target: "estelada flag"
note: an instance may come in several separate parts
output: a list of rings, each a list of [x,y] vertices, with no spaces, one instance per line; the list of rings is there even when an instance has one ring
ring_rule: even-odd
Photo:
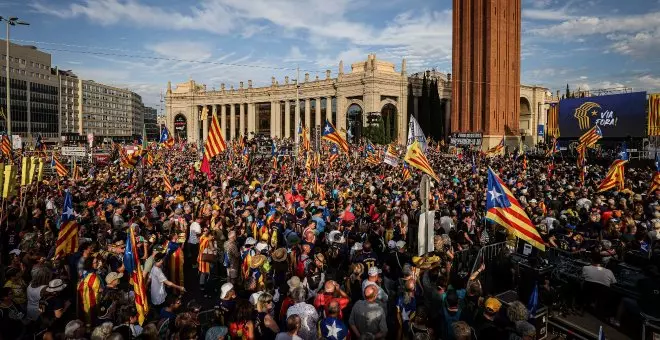
[[[322,134],[322,139],[330,142],[335,144],[343,151],[347,153],[349,151],[349,147],[347,141],[338,133],[333,124],[326,120],[325,123]]]
[[[62,258],[69,254],[76,252],[78,247],[78,225],[73,210],[72,197],[68,189],[65,193],[65,197],[60,222],[60,228],[56,243],[55,258]]]
[[[211,125],[209,129],[209,133],[206,141],[204,147],[204,154],[200,170],[204,173],[208,175],[210,174],[210,161],[217,155],[225,151],[227,147],[226,142],[223,136],[221,128],[216,115],[213,115]]]
[[[182,286],[184,285],[184,276],[183,272],[184,266],[184,257],[182,247],[179,246],[176,250],[170,253],[169,260],[169,277],[171,281],[177,285]]]
[[[597,192],[601,192],[610,190],[615,188],[618,190],[624,190],[624,165],[626,162],[625,160],[617,159],[613,163],[610,167],[605,177],[599,186]]]
[[[543,251],[545,250],[544,242],[520,204],[504,183],[494,172],[490,167],[488,173],[488,181],[486,202],[487,208],[487,213],[486,218],[504,227],[513,233],[517,237],[524,240],[533,246]]]
[[[92,272],[86,275],[79,283],[77,288],[79,307],[78,311],[82,315],[78,315],[88,324],[91,324],[96,321],[97,311],[97,306],[100,296],[101,280],[96,273]]]
[[[163,174],[163,182],[167,192],[170,193],[172,193],[173,189],[173,187],[167,175],[165,174]]]
[[[51,163],[51,167],[55,169],[57,173],[60,177],[64,177],[68,176],[68,171],[66,168],[53,154],[52,157]]]
[[[125,269],[125,274],[129,276],[134,292],[135,303],[138,314],[138,319],[141,326],[149,312],[149,306],[146,291],[146,287],[142,271],[142,267],[137,252],[135,235],[133,226],[131,227],[127,236],[126,246],[123,261]]]
[[[414,141],[408,148],[408,150],[404,158],[405,162],[414,167],[429,175],[435,180],[439,183],[439,178],[432,168],[420,146],[419,141]]]

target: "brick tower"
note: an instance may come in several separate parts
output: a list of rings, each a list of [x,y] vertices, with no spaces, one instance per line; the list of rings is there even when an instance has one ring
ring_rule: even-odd
[[[521,34],[521,0],[453,0],[453,32],[451,132],[482,132],[484,136],[484,149],[497,144],[503,135],[512,136],[506,139],[508,143],[519,138],[520,94],[520,56]]]

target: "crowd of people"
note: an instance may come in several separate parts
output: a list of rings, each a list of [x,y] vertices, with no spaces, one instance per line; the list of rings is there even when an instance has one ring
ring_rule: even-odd
[[[150,148],[155,162],[122,169],[118,163],[92,169],[78,181],[54,173],[39,184],[22,188],[19,196],[5,200],[2,207],[2,262],[5,269],[0,298],[1,339],[32,337],[43,339],[334,339],[534,339],[537,333],[525,300],[504,304],[493,295],[518,285],[514,271],[482,265],[461,275],[454,267],[456,254],[508,239],[504,229],[485,220],[487,168],[494,169],[517,198],[548,247],[574,254],[591,253],[592,265],[584,268],[585,280],[609,286],[617,280],[605,267],[609,261],[619,259],[624,251],[657,252],[660,235],[660,191],[648,192],[653,170],[650,165],[626,168],[626,190],[597,193],[596,189],[607,169],[607,160],[593,160],[583,184],[574,161],[567,155],[504,155],[487,158],[478,153],[451,154],[445,146],[429,145],[426,155],[438,176],[429,193],[430,210],[435,210],[433,252],[418,256],[417,234],[421,205],[418,170],[411,169],[411,178],[405,178],[402,167],[364,161],[364,144],[352,145],[351,151],[330,162],[325,143],[320,163],[307,170],[304,154],[297,157],[259,153],[259,146],[247,141],[243,148],[232,147],[212,160],[210,176],[199,172],[199,149],[181,142],[168,150],[162,146]],[[635,309],[660,318],[658,267],[645,268],[650,278],[639,284],[640,302],[625,300],[611,321],[617,326],[626,311]],[[62,257],[54,257],[63,211],[63,200],[71,194],[79,238],[77,251]],[[124,262],[131,229],[145,282],[148,311],[145,316],[136,305],[136,293]],[[494,287],[483,287],[482,279],[485,274],[498,276]],[[541,291],[551,290],[549,281],[541,284]],[[272,142],[286,150],[286,141]]]

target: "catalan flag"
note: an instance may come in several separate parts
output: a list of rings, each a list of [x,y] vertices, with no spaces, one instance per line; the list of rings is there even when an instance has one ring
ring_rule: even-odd
[[[134,292],[135,305],[139,315],[138,319],[141,326],[148,314],[149,308],[146,291],[146,287],[139,258],[134,228],[130,227],[127,237],[126,245],[123,262],[125,270],[125,274],[129,276]]]
[[[57,173],[60,177],[64,177],[68,176],[69,173],[65,166],[52,154],[51,165],[51,167],[55,169]]]
[[[620,159],[616,159],[610,167],[605,177],[598,187],[597,192],[601,192],[610,190],[615,188],[620,191],[624,189],[624,164],[628,161]]]
[[[206,142],[204,148],[204,155],[202,160],[202,164],[200,170],[208,175],[210,174],[210,161],[216,156],[222,152],[226,151],[227,146],[219,123],[216,115],[213,115]],[[241,137],[241,141],[243,140]]]
[[[369,164],[374,165],[378,165],[382,162],[379,158],[375,148],[371,142],[368,142],[366,146],[366,162]]]
[[[77,289],[78,297],[80,318],[85,321],[86,324],[91,324],[95,322],[98,314],[97,307],[100,298],[101,278],[94,272],[87,272],[79,282]]]
[[[395,167],[398,166],[399,160],[399,156],[395,146],[393,144],[389,144],[391,145],[388,145],[387,150],[383,159],[383,162],[390,165]]]
[[[553,137],[551,146],[550,147],[547,151],[546,154],[547,157],[550,157],[559,152],[558,143],[557,139]]]
[[[652,182],[649,188],[648,194],[653,194],[656,190],[660,190],[660,154],[656,152],[655,157],[655,162],[656,170],[652,178]]]
[[[243,162],[246,164],[248,164],[250,159],[249,151],[247,147],[246,146],[243,150],[242,155]]]
[[[60,221],[60,224],[58,236],[56,243],[55,258],[62,258],[69,254],[76,252],[78,247],[78,227],[73,210],[72,197],[68,189],[65,194],[64,204]]]
[[[406,181],[412,178],[412,175],[409,167],[407,163],[404,160],[403,164],[403,168],[402,175],[404,181]]]
[[[439,183],[439,178],[432,168],[427,159],[418,141],[414,141],[409,147],[404,159],[408,164],[422,171],[430,176]]]
[[[73,176],[72,174],[73,180],[80,180],[81,178],[81,173],[80,166],[75,162],[74,161],[73,168]]]
[[[141,157],[142,151],[139,147],[138,150],[137,150],[130,154],[124,151],[124,152],[120,154],[120,165],[123,167],[131,169],[135,168],[135,167],[138,163]]]
[[[338,132],[335,128],[333,124],[326,119],[322,134],[322,139],[326,140],[337,145],[342,151],[347,152],[349,151],[349,147],[347,142]]]
[[[330,147],[330,152],[329,163],[331,167],[334,162],[338,157],[338,148],[336,144],[333,144],[331,148]]]
[[[149,166],[153,166],[155,162],[154,158],[151,152],[147,152],[145,159],[146,164]]]
[[[487,202],[487,213],[486,218],[506,228],[519,238],[524,240],[533,246],[543,251],[545,250],[544,242],[535,228],[533,224],[517,200],[503,182],[490,167],[488,171]]]
[[[486,155],[490,156],[493,155],[499,155],[504,149],[504,138],[502,138],[500,142],[498,144],[486,151]]]
[[[305,164],[306,171],[308,176],[311,176],[311,167],[312,169],[311,162],[311,158],[309,154],[310,153],[306,153],[306,157]]]
[[[169,274],[168,276],[171,281],[177,285],[182,286],[184,285],[184,276],[183,272],[184,268],[184,256],[183,251],[181,245],[177,249],[170,253],[168,261],[169,270]]]
[[[170,193],[174,192],[173,191],[173,187],[167,175],[165,174],[163,174],[163,182],[167,192]]]
[[[526,155],[523,155],[523,162],[522,167],[524,171],[526,171],[528,166],[527,159]]]
[[[321,200],[324,200],[326,194],[322,184],[319,182],[318,175],[316,175],[315,178],[315,186],[314,190]]]
[[[603,136],[602,132],[598,125],[595,125],[582,135],[579,139],[578,149],[586,150],[586,149],[594,146]]]
[[[1,149],[3,154],[9,159],[11,160],[11,143],[8,136],[5,134],[2,135],[2,140],[0,145],[0,149]]]
[[[171,148],[174,146],[175,142],[174,138],[171,135],[167,127],[163,127],[160,138],[159,142],[167,148]]]
[[[648,136],[660,136],[660,92],[655,94],[649,94],[648,121]]]

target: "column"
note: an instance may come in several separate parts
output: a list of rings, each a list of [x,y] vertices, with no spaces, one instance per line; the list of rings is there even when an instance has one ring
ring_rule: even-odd
[[[276,136],[276,112],[275,114],[276,108],[276,102],[272,101],[270,103],[270,134],[271,138],[275,138]]]
[[[245,122],[246,124],[245,113],[245,104],[243,103],[240,104],[239,117],[239,123],[240,135],[245,135],[246,133],[246,127]]]
[[[332,96],[328,96],[327,98],[326,96],[326,118],[330,123],[335,124],[332,117]]]
[[[254,103],[248,103],[247,123],[248,135],[249,138],[252,138],[256,132],[256,104]]]
[[[203,138],[202,142],[204,142],[207,140],[208,132],[208,114],[206,115],[204,115],[200,118],[202,118],[202,122]],[[215,105],[213,105],[213,109],[215,112]]]
[[[445,120],[445,128],[444,135],[445,137],[449,136],[449,135],[454,127],[451,126],[451,99],[448,99],[445,104],[445,113],[446,111]]]
[[[236,126],[235,116],[236,112],[236,108],[234,103],[233,103],[231,104],[230,105],[230,140],[235,140],[236,136],[235,134]]]
[[[285,118],[284,127],[285,131],[284,132],[284,138],[290,138],[290,127],[291,129],[290,122],[290,102],[287,100],[285,100],[285,115],[284,120]]]
[[[321,97],[317,97],[316,100],[315,112],[315,116],[316,124],[322,126],[324,125],[324,123],[321,119]]]
[[[343,131],[347,130],[346,129],[346,109],[347,101],[345,97],[341,96],[337,96],[337,121],[335,126],[338,130]]]
[[[227,115],[226,110],[226,106],[227,105],[223,104],[221,106],[221,111],[220,124],[223,136],[226,139],[224,140],[228,140],[228,136],[226,127]]]
[[[311,122],[311,106],[310,102],[311,102],[309,98],[308,98],[306,99],[305,100],[305,117],[304,124],[309,130],[311,134],[311,130],[312,132],[313,127],[309,126]]]

